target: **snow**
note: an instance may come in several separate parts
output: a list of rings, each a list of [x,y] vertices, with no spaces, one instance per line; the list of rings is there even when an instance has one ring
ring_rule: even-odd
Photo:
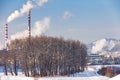
[[[120,74],[116,76],[108,80],[120,80]]]
[[[9,74],[9,76],[6,76],[2,73],[0,73],[0,80],[120,80],[120,75],[114,76],[116,77],[111,78],[104,76],[99,75],[97,72],[97,70],[101,68],[103,66],[97,65],[95,66],[88,66],[87,70],[86,70],[83,72],[76,73],[69,76],[70,77],[66,76],[62,76],[58,77],[60,76],[52,77],[41,77],[37,78],[29,77],[25,77],[23,73],[19,72],[18,74],[20,75],[17,76],[13,76]],[[120,67],[120,65],[111,65],[114,66]],[[107,66],[111,66],[109,65],[104,65]]]
[[[34,80],[34,78],[26,77],[13,76],[1,76],[1,80]]]
[[[83,72],[78,72],[80,73],[73,74],[68,77],[69,76],[63,76],[57,77],[59,76],[53,77],[42,77],[36,78],[30,77],[26,77],[23,75],[22,74],[18,76],[10,76],[12,75],[6,76],[2,74],[0,74],[1,76],[0,75],[0,80],[109,80],[109,78],[104,76],[102,76],[98,74],[97,75],[97,70],[101,67],[99,66],[89,66],[87,70]]]
[[[2,75],[1,80],[108,80],[108,78],[101,77],[97,77],[93,76],[89,77],[81,76],[83,77],[51,77],[39,78],[25,77],[20,77],[16,76],[18,77],[14,76],[3,76]]]

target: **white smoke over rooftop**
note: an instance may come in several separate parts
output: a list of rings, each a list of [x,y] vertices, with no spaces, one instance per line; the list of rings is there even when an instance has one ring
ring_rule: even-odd
[[[48,2],[48,0],[34,0],[30,1],[30,0],[25,3],[27,4],[23,4],[22,8],[20,10],[16,10],[12,13],[10,15],[7,19],[7,21],[8,23],[12,21],[17,18],[21,17],[22,16],[30,10],[28,9],[32,9],[37,7],[38,6],[43,6],[43,4]],[[36,4],[33,4],[34,3]]]
[[[31,30],[31,36],[38,36],[45,32],[49,27],[50,25],[50,21],[51,21],[49,17],[45,17],[43,20],[37,21],[35,22],[34,26]],[[24,30],[26,31],[22,31],[15,34],[11,36],[11,40],[24,38],[28,37],[28,30]]]

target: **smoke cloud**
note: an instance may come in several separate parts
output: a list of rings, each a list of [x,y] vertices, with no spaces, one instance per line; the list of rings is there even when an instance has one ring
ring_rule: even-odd
[[[38,36],[45,32],[49,27],[50,23],[50,18],[46,17],[42,20],[44,21],[37,21],[35,22],[34,27],[32,30],[32,36]]]
[[[48,30],[50,25],[51,19],[49,17],[45,17],[43,20],[37,21],[34,23],[34,26],[31,30],[31,36],[38,36],[45,32],[46,32],[47,28]],[[11,36],[11,40],[20,39],[28,37],[28,30],[24,30],[26,31],[22,31],[15,34]]]
[[[34,0],[30,1],[30,0],[25,3],[27,4],[23,4],[22,8],[20,10],[16,10],[12,13],[10,15],[7,19],[7,21],[8,23],[16,19],[17,18],[21,17],[22,16],[26,13],[31,9],[35,8],[39,6],[43,6],[45,2],[46,3],[49,1],[47,0]],[[33,5],[33,3],[34,3],[34,4]]]
[[[32,0],[36,2],[35,3],[39,6],[43,6],[43,4],[48,2],[48,0]]]

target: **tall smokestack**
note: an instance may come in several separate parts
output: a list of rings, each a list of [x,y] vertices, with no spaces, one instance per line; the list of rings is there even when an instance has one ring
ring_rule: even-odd
[[[28,37],[30,41],[31,35],[31,10],[29,10],[28,15]]]
[[[8,49],[8,24],[5,24],[5,47],[7,51]]]

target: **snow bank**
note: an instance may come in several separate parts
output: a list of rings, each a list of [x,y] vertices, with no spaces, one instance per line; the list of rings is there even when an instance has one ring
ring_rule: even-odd
[[[120,80],[120,74],[116,76],[108,80]]]

